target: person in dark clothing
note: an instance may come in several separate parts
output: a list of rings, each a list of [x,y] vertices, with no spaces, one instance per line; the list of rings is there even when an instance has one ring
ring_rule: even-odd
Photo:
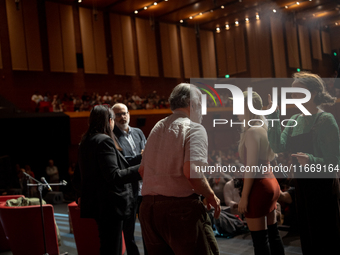
[[[288,152],[292,153],[294,167],[299,170],[294,173],[295,183],[295,191],[296,207],[299,226],[300,238],[302,251],[304,255],[315,254],[321,254],[325,252],[325,247],[327,247],[327,254],[340,254],[340,221],[339,198],[339,181],[334,170],[339,165],[340,155],[340,151],[339,128],[332,114],[324,112],[319,106],[324,105],[331,105],[335,103],[336,98],[332,97],[326,92],[323,80],[317,75],[305,72],[293,74],[294,81],[292,87],[307,89],[311,95],[310,100],[303,105],[310,115],[304,114],[295,114],[287,124],[285,129],[281,133],[281,126],[276,123],[268,129],[268,137],[272,148],[276,153],[283,152]],[[270,119],[279,119],[279,110],[277,110],[267,117]],[[301,93],[292,93],[292,99],[300,99],[305,96]],[[327,215],[327,223],[320,219],[323,215]],[[272,103],[269,95],[269,105],[267,109],[271,108]],[[318,206],[317,202],[322,202],[325,206]],[[322,167],[322,172],[316,169]],[[312,171],[307,171],[307,166]]]
[[[100,242],[100,254],[121,255],[122,249],[122,238],[123,220],[130,214],[133,209],[133,196],[131,182],[137,181],[141,178],[138,172],[139,165],[130,167],[124,157],[118,149],[119,148],[112,131],[114,127],[114,114],[112,110],[105,105],[96,105],[91,112],[89,122],[89,128],[82,138],[79,148],[78,156],[81,182],[80,213],[82,218],[92,218],[96,220],[98,226]]]

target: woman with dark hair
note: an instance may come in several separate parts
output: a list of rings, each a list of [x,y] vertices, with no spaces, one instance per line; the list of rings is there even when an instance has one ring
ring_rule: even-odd
[[[336,98],[332,97],[326,92],[323,81],[318,75],[306,72],[294,73],[292,87],[303,88],[309,90],[311,94],[311,99],[303,105],[312,115],[297,114],[293,115],[288,123],[286,128],[281,133],[281,126],[275,123],[273,127],[269,127],[268,132],[268,137],[271,147],[276,153],[283,152],[287,152],[292,153],[293,161],[296,171],[294,174],[296,203],[301,245],[303,254],[323,254],[327,248],[327,254],[340,254],[340,227],[339,194],[339,183],[336,174],[336,169],[339,165],[340,152],[339,129],[335,119],[332,114],[323,111],[319,106],[324,105],[331,105],[335,103]],[[279,119],[279,110],[276,110],[273,114],[269,115],[268,119]],[[304,97],[301,93],[292,93],[292,98],[296,99]],[[268,95],[269,101],[268,110],[272,104],[270,95]],[[322,172],[319,172],[318,168],[322,168]],[[308,169],[312,170],[307,173]]]
[[[130,211],[132,208],[132,192],[131,181],[142,179],[138,172],[139,165],[131,167],[119,151],[112,131],[114,127],[114,113],[107,105],[97,105],[91,110],[89,121],[89,128],[82,138],[79,149],[78,159],[81,176],[81,193],[80,212],[82,218],[92,218],[96,220],[98,226],[100,242],[100,254],[120,255],[122,248],[122,234],[123,220],[126,215],[130,215]]]

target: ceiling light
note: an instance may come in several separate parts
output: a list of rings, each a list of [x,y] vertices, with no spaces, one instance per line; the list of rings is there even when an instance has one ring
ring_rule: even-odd
[[[256,19],[259,20],[260,18],[258,14],[256,14]]]
[[[276,13],[277,12],[276,9],[273,9],[273,12]]]
[[[183,20],[180,20],[180,23],[183,23]]]
[[[297,2],[295,3],[298,5],[301,3]]]
[[[190,16],[189,19],[192,19],[194,17]]]
[[[221,9],[224,9],[224,6],[222,4]]]
[[[146,6],[144,7],[145,11],[148,7]]]
[[[237,21],[235,21],[235,25],[238,26],[239,24],[239,22]]]
[[[134,13],[137,14],[138,14],[138,10],[135,10]],[[80,0],[80,1],[81,1],[82,0]]]
[[[157,2],[154,2],[154,5],[157,5]]]
[[[230,30],[228,29],[230,28],[228,24],[225,25],[226,30]]]
[[[288,6],[286,4],[285,8],[288,9]]]

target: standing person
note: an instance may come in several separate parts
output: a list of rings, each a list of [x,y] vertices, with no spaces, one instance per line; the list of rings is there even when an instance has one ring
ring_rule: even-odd
[[[255,255],[284,255],[284,250],[283,243],[278,231],[276,219],[276,204],[280,194],[280,187],[273,173],[269,171],[266,173],[257,173],[249,171],[245,173],[242,193],[241,198],[238,204],[238,211],[245,215],[246,221],[252,237]],[[269,166],[270,162],[276,156],[269,145],[267,134],[267,125],[264,117],[251,113],[245,103],[245,113],[246,114],[237,116],[239,120],[245,122],[241,135],[238,149],[240,157],[243,161],[246,167],[261,166]],[[261,97],[254,91],[252,94],[252,102],[255,109],[261,110],[263,106]],[[246,103],[247,102],[248,92],[243,92]],[[252,128],[248,124],[250,120],[256,120],[251,122]]]
[[[114,127],[114,114],[112,110],[105,105],[97,105],[91,110],[89,121],[89,128],[82,138],[80,145],[78,154],[81,177],[81,183],[80,212],[82,218],[93,218],[97,221],[100,241],[100,254],[121,255],[122,245],[122,239],[123,219],[131,214],[133,196],[130,182],[136,181],[140,179],[138,172],[138,165],[131,167],[119,151],[115,144],[114,136],[112,131]]]
[[[146,139],[141,129],[135,128],[129,126],[130,118],[127,106],[121,103],[116,103],[112,108],[114,112],[115,116],[115,126],[113,131],[118,140],[120,146],[124,155],[130,166],[138,165],[141,163],[143,150],[146,143]],[[137,209],[140,204],[142,196],[141,195],[141,186],[138,184],[142,181],[136,181],[131,183],[133,191],[133,210],[129,216],[124,220],[123,227],[124,237],[127,251],[128,255],[139,255],[138,247],[136,245],[134,236],[136,216]]]
[[[294,125],[293,121],[288,122],[286,127],[281,133],[281,126],[275,123],[274,126],[268,129],[268,136],[271,146],[275,152],[288,152],[293,153],[293,163],[296,167],[308,165],[317,167],[319,164],[323,169],[327,169],[326,178],[298,178],[295,174],[295,187],[296,205],[302,251],[304,255],[324,253],[326,246],[328,254],[340,254],[340,223],[339,200],[338,196],[339,192],[339,183],[335,173],[328,173],[331,168],[338,167],[340,154],[339,129],[337,124],[332,114],[324,112],[319,106],[324,105],[331,105],[335,103],[336,98],[332,97],[326,91],[322,79],[317,75],[305,72],[294,73],[292,87],[303,88],[309,90],[311,94],[311,99],[303,106],[313,115],[296,114],[291,117],[298,122],[295,127],[289,127]],[[279,119],[279,110],[276,110],[273,114],[269,115],[269,119]],[[292,93],[292,98],[296,99],[304,97],[301,93]],[[268,95],[269,101],[269,109],[272,104],[270,95]],[[320,202],[325,206],[321,206],[315,202]],[[327,221],[322,220],[323,215]]]
[[[157,123],[152,130],[148,138],[139,171],[143,179],[143,187],[142,191],[143,199],[140,209],[140,221],[147,250],[149,255],[170,254],[182,255],[211,254],[219,254],[219,252],[209,217],[203,204],[197,194],[202,194],[207,200],[208,210],[212,205],[215,209],[215,218],[219,218],[220,210],[220,201],[213,192],[203,174],[198,171],[197,176],[191,176],[195,171],[195,166],[207,165],[207,148],[208,144],[206,131],[200,123],[202,118],[201,113],[201,92],[193,85],[182,83],[174,88],[170,96],[169,100],[173,114]]]

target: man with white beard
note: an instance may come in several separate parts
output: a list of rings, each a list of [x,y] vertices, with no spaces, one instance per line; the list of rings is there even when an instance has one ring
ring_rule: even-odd
[[[112,108],[114,112],[115,116],[115,126],[113,131],[118,141],[118,143],[122,150],[123,155],[130,165],[131,166],[139,165],[141,163],[142,155],[141,155],[145,145],[146,139],[143,133],[140,129],[131,127],[129,126],[130,118],[127,106],[121,103],[116,103]],[[137,209],[141,201],[141,182],[132,182],[133,196],[134,196],[131,213],[132,213],[128,218],[124,220],[123,227],[124,237],[126,245],[128,255],[139,255],[138,247],[135,242],[134,235],[136,216]]]

